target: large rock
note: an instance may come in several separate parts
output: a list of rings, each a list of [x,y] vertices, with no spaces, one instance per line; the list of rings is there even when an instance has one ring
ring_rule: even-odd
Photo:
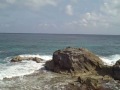
[[[36,62],[39,63],[44,60],[40,59],[42,58],[34,57],[24,57],[20,56],[16,56],[12,58],[11,61],[12,62],[20,62],[24,60],[26,60],[30,61],[31,60]]]
[[[100,70],[101,70],[101,69],[104,65],[101,59],[97,56],[91,52],[86,49],[82,48],[73,48],[69,47],[62,50],[59,50],[55,51],[53,55],[53,59],[52,61],[48,61],[45,66],[47,70],[50,70],[56,72],[73,72],[71,71],[76,72],[80,72],[84,73],[90,71],[90,72],[93,71],[98,70],[96,71]]]
[[[113,78],[119,80],[120,80],[120,60],[118,60],[115,64],[114,66],[113,64]]]

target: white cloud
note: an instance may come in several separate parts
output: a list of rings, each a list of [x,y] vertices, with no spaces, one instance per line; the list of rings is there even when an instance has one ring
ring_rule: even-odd
[[[88,12],[84,14],[78,19],[79,20],[68,22],[65,24],[69,27],[73,26],[71,27],[75,26],[73,27],[78,27],[91,28],[100,28],[101,27],[106,28],[110,25],[109,24],[105,19],[107,19],[101,14],[97,14],[93,12]]]
[[[25,2],[24,0],[24,5],[29,7],[32,8],[36,8],[34,9],[38,8],[48,5],[56,6],[57,5],[57,1],[55,0],[26,0]]]
[[[107,0],[101,8],[100,10],[106,15],[106,19],[111,26],[115,27],[120,25],[120,0]]]
[[[66,14],[70,16],[74,15],[73,14],[73,9],[71,5],[67,5],[66,8]]]
[[[24,6],[34,9],[39,9],[40,8],[48,5],[55,6],[57,5],[57,0],[3,0],[5,1],[0,1],[0,7],[5,8],[11,6],[11,4],[14,4],[18,6],[22,6],[20,7]]]
[[[82,18],[81,24],[85,25],[83,24],[85,24],[90,27],[93,27],[91,26],[96,27],[102,27],[100,26],[108,27],[109,25],[109,24],[106,19],[107,18],[102,15],[103,14],[98,13],[100,14],[93,12],[89,12],[85,14]]]
[[[105,2],[103,6],[101,7],[101,11],[102,11],[107,14],[110,15],[115,16],[120,14],[120,0],[110,0],[106,2]]]
[[[116,24],[118,27],[120,24],[120,0],[105,0],[105,1],[102,6],[99,7],[99,12],[94,12],[96,11],[92,12],[94,11],[87,12],[81,15],[79,20],[76,20],[77,23],[76,24],[72,22],[70,23],[73,25],[77,25],[89,28],[91,27],[94,28],[98,27],[96,28],[114,28]]]

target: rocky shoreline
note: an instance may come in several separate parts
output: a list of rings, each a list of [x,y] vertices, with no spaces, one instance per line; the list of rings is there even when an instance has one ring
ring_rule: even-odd
[[[120,60],[117,61],[115,65],[111,66],[104,65],[103,61],[100,58],[90,51],[86,49],[82,48],[76,48],[68,47],[62,50],[58,50],[53,53],[53,59],[45,63],[45,69],[52,72],[57,73],[61,76],[59,77],[63,77],[64,75],[70,77],[72,77],[68,79],[72,82],[68,82],[68,84],[64,85],[64,89],[60,89],[63,90],[116,90],[120,89],[120,82],[119,84],[120,76]],[[43,60],[39,58],[22,58],[17,56],[10,61],[13,62],[18,62],[24,60],[32,60],[38,62],[36,63],[40,63]],[[114,85],[114,86],[114,87],[109,87],[111,86],[107,84],[109,84]],[[114,83],[115,85],[115,82],[117,87],[115,87]]]

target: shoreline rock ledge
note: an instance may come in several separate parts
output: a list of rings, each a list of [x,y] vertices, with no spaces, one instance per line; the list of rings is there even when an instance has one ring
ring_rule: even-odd
[[[82,48],[74,48],[68,47],[62,50],[58,50],[53,53],[53,60],[49,61],[46,62],[45,66],[47,70],[50,70],[54,72],[60,73],[64,72],[63,73],[67,72],[65,73],[85,73],[95,71],[97,70],[98,71],[100,70],[101,72],[101,70],[104,65],[104,64],[100,58],[91,52],[86,49]]]
[[[53,57],[52,60],[46,62],[45,65],[46,70],[52,71],[58,73],[69,75],[72,75],[71,80],[73,80],[72,82],[67,85],[65,90],[119,90],[120,85],[118,79],[119,81],[120,79],[120,59],[114,66],[110,66],[104,65],[104,64],[100,58],[93,53],[86,49],[82,48],[75,48],[67,47],[67,48],[60,50],[58,50],[53,53]],[[114,80],[115,79],[116,79],[118,80]],[[118,89],[115,88],[117,87]],[[109,86],[108,84],[109,82]]]
[[[41,63],[39,62],[43,61],[43,59],[36,57],[23,57],[18,55],[18,56],[13,57],[11,60],[11,62],[20,62],[25,60],[30,61],[35,61],[37,63]]]

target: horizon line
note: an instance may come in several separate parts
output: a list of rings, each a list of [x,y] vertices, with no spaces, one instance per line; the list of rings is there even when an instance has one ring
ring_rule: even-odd
[[[44,34],[49,35],[47,34],[56,35],[109,35],[118,36],[120,34],[93,34],[95,33],[91,34],[93,33],[87,33],[89,34],[85,33],[80,33],[82,34],[74,33],[21,33],[17,32],[19,33],[9,32],[0,32],[0,34]]]

